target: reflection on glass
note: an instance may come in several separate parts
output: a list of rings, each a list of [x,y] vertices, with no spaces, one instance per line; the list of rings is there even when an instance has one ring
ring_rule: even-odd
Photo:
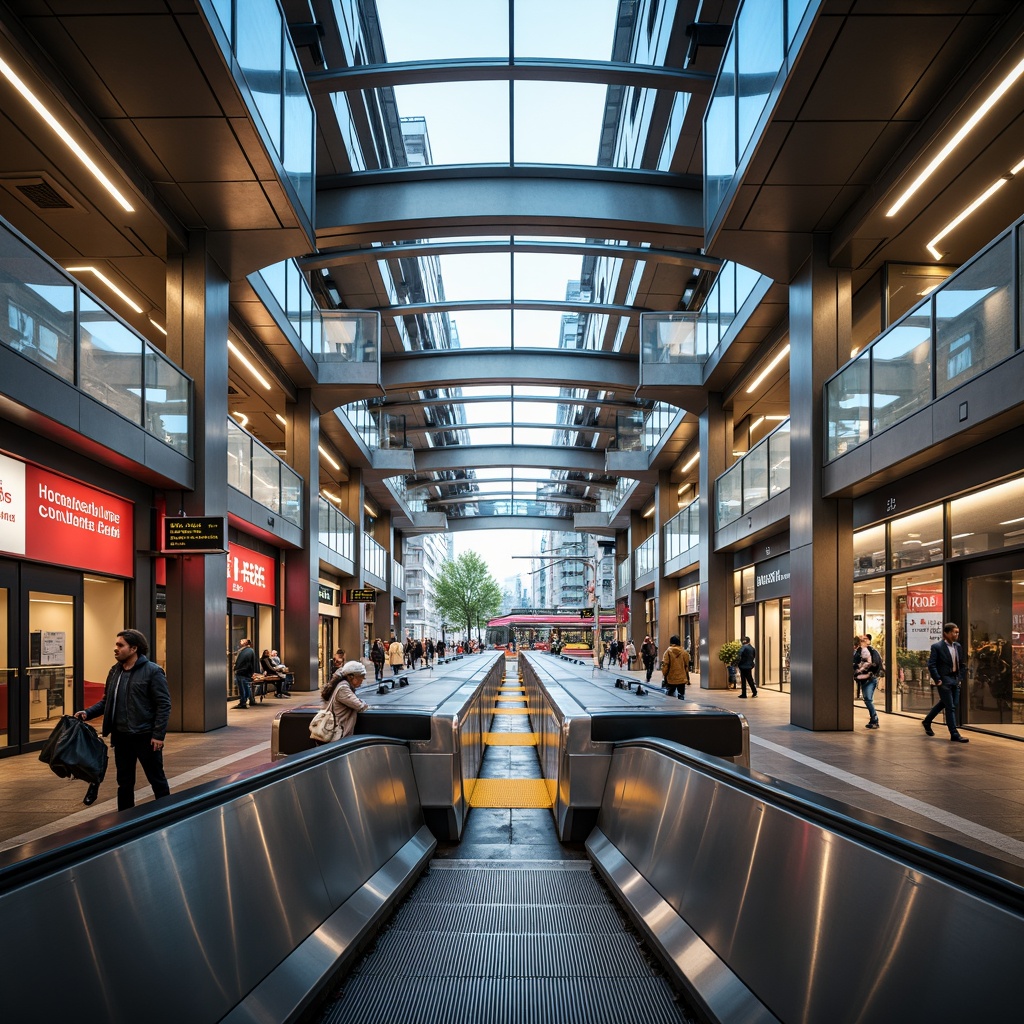
[[[1013,480],[955,500],[950,503],[951,553],[953,557],[1024,544],[1024,477]]]
[[[784,58],[783,17],[783,5],[776,0],[743,0],[734,31],[737,48],[737,127],[740,153],[744,151],[754,132]]]
[[[237,35],[235,49],[239,63],[270,139],[279,147],[281,134],[282,54],[283,25],[280,10],[276,4],[264,1],[259,4],[258,14],[250,10],[248,16],[238,17],[236,24]]]
[[[190,444],[191,392],[189,379],[155,349],[147,348],[145,355],[145,426],[147,431],[184,455],[190,455]]]
[[[853,554],[854,578],[865,576],[884,571],[886,567],[885,534],[885,526],[883,524],[872,528],[855,531],[853,537]]]
[[[873,432],[878,432],[931,402],[931,330],[926,308],[921,315],[907,317],[902,323],[896,325],[871,347],[872,385]]]
[[[80,332],[81,388],[100,402],[137,424],[142,424],[143,339],[118,320],[103,307],[82,292],[80,296],[81,321]]]
[[[934,293],[936,330],[936,394],[942,396],[1009,355],[1013,352],[1012,235],[1005,235],[983,255],[952,277]]]
[[[870,428],[870,370],[869,363],[870,349],[867,349],[826,384],[828,435],[828,459],[835,459],[868,439]]]
[[[741,462],[743,481],[743,511],[748,512],[765,502],[768,498],[768,445],[763,441],[744,456]]]
[[[1024,571],[1014,570],[969,579],[967,583],[967,606],[968,636],[961,632],[961,642],[965,644],[968,664],[965,723],[1017,726],[1012,732],[1019,734],[1024,724]]]
[[[742,463],[738,462],[717,480],[715,487],[716,505],[716,524],[719,529],[736,520],[742,515]]]
[[[892,552],[892,568],[897,569],[940,561],[944,551],[942,506],[940,505],[892,521],[890,529],[890,540]]]
[[[74,380],[74,285],[13,234],[0,228],[0,340],[9,347],[68,381]]]
[[[768,438],[769,480],[769,496],[772,497],[790,488],[790,422],[787,418]]]

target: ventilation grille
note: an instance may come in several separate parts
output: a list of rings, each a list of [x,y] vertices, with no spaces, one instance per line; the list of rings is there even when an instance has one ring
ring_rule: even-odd
[[[17,185],[16,190],[24,195],[32,204],[41,209],[73,209],[72,205],[48,183],[43,181],[33,184]]]

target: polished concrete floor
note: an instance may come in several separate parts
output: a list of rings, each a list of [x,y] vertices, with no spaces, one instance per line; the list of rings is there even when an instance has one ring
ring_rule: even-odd
[[[918,719],[882,714],[879,730],[865,730],[866,712],[858,707],[853,732],[810,732],[789,724],[789,695],[761,688],[758,699],[739,700],[738,690],[702,690],[688,686],[687,698],[701,704],[722,706],[745,714],[750,728],[751,768],[851,805],[915,827],[1014,865],[1024,868],[1024,742],[967,731],[970,744],[952,744],[940,722],[933,737],[926,737]],[[56,778],[35,754],[0,759],[0,850],[11,850],[29,841],[115,811],[113,764],[95,805],[83,808],[84,783]],[[271,698],[249,710],[228,710],[228,726],[207,734],[170,734],[165,751],[165,764],[173,792],[242,771],[257,770],[270,761],[271,721],[283,709],[314,700],[315,694],[296,694],[290,702]],[[505,811],[477,814],[466,839],[493,848],[476,856],[498,856],[502,845],[536,830],[537,846],[546,845],[537,826],[546,811]],[[138,801],[152,798],[140,772]]]

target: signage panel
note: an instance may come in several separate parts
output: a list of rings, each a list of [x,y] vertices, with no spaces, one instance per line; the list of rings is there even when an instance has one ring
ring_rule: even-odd
[[[132,578],[134,574],[133,503],[35,465],[0,455],[0,551],[36,561]]]
[[[761,601],[790,595],[790,557],[787,553],[757,564],[755,572],[755,600]]]
[[[329,586],[322,584],[318,584],[318,604],[334,605],[336,590]]]
[[[227,596],[232,599],[243,600],[265,605],[274,605],[276,598],[276,560],[240,545],[229,542],[227,560]]]
[[[345,592],[345,603],[375,603],[377,599],[377,591],[372,588],[365,588],[361,589],[347,589]]]
[[[209,553],[225,552],[226,523],[224,517],[181,517],[164,517],[161,551],[168,554]]]

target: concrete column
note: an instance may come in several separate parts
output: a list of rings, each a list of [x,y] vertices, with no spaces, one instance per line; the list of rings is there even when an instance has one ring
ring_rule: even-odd
[[[298,392],[295,404],[289,407],[286,428],[286,448],[292,468],[304,479],[304,492],[300,524],[304,532],[305,544],[303,550],[286,550],[283,589],[284,613],[281,658],[294,671],[296,691],[307,692],[317,689],[318,677],[317,651],[318,643],[317,581],[319,576],[319,411],[313,403],[311,392],[305,388]]]
[[[664,578],[664,567],[666,560],[664,528],[666,523],[678,513],[676,484],[672,482],[670,471],[660,471],[655,493],[655,510],[654,519],[659,551],[658,570],[655,586],[654,596],[657,602],[657,635],[653,638],[658,645],[659,655],[667,648],[669,637],[676,632],[678,624],[678,580]],[[635,640],[638,649],[643,639],[642,635]]]
[[[714,552],[715,512],[714,482],[732,463],[732,418],[724,411],[721,393],[709,393],[707,407],[699,418],[699,445],[701,454],[699,474],[699,578],[700,676],[701,688],[724,689],[728,686],[727,668],[718,660],[718,651],[723,642],[733,638],[732,566],[730,555]]]
[[[829,267],[827,236],[814,236],[811,255],[790,285],[791,497],[790,535],[791,595],[791,723],[813,730],[850,730],[853,723],[850,677],[850,655],[853,617],[852,574],[852,506],[850,501],[821,498],[824,434],[822,394],[824,381],[848,360],[852,346],[850,271]]]
[[[193,456],[195,464],[195,490],[167,494],[167,514],[225,516],[227,508],[228,279],[207,252],[205,232],[192,233],[188,253],[168,260],[167,287],[167,353],[171,359],[193,378]],[[209,731],[227,724],[226,574],[224,554],[186,556],[167,559],[167,674],[172,696],[171,728],[196,732]]]

